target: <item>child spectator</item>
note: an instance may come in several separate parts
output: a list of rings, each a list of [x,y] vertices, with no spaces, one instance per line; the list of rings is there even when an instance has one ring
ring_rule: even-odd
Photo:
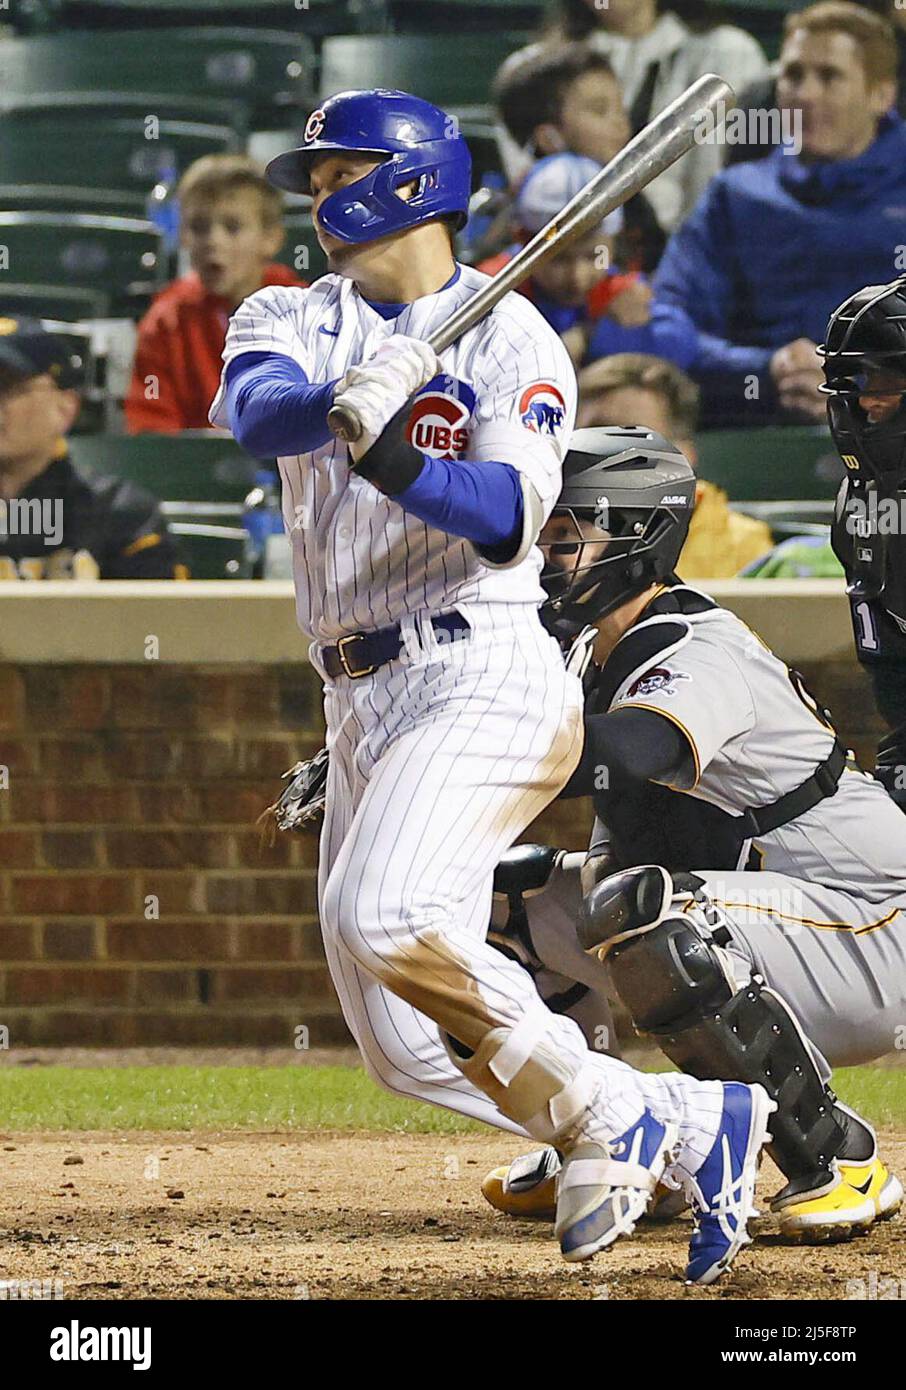
[[[577,428],[639,424],[660,433],[677,445],[694,468],[697,462],[696,435],[700,394],[694,382],[672,363],[640,354],[624,354],[596,362],[580,373]],[[772,548],[772,534],[765,523],[730,509],[726,492],[707,480],[697,479],[696,505],[677,571],[685,581],[733,577],[753,561],[767,554]]]
[[[121,479],[82,476],[69,460],[65,438],[79,414],[79,364],[62,340],[47,333],[38,320],[0,318],[0,580],[79,579],[171,579],[188,577],[153,497]]]
[[[682,330],[673,334],[669,321],[657,334],[650,324],[652,292],[646,279],[637,272],[622,273],[613,263],[614,244],[622,224],[622,209],[615,211],[603,224],[535,268],[532,278],[519,287],[561,336],[576,365],[613,353],[636,351],[656,353],[684,364],[694,353],[694,335]],[[592,160],[568,152],[542,158],[527,174],[514,204],[513,217],[520,243],[526,243],[582,189],[601,167]],[[518,243],[478,267],[493,276],[517,251]]]
[[[755,38],[733,24],[713,23],[695,31],[667,7],[661,13],[658,0],[557,0],[553,34],[558,39],[584,40],[609,59],[622,87],[634,134],[697,79],[708,72],[722,75],[737,93],[767,73],[767,60]],[[663,227],[670,231],[688,214],[721,164],[722,149],[719,143],[701,143],[652,183],[646,193]]]
[[[197,160],[186,172],[178,187],[181,220],[180,237],[193,268],[159,293],[139,325],[133,375],[125,405],[126,426],[129,433],[208,429],[208,410],[219,385],[223,349],[229,316],[247,296],[266,285],[304,285],[290,269],[272,261],[283,241],[282,197],[248,157],[237,155],[210,155]]]
[[[531,46],[508,59],[501,68],[494,83],[494,98],[505,133],[504,154],[510,151],[509,172],[516,188],[534,161],[556,153],[569,152],[591,159],[604,166],[627,144],[631,134],[620,85],[607,58],[582,42]],[[667,239],[645,195],[640,193],[625,203],[623,225],[618,241],[617,258],[625,268],[650,272],[655,268]]]

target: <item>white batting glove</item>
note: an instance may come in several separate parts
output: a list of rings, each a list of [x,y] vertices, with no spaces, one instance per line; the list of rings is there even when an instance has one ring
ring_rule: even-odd
[[[363,432],[358,441],[349,445],[350,456],[357,462],[379,436],[387,424],[402,408],[408,399],[441,371],[440,358],[426,342],[401,335],[392,335],[381,344],[372,358],[364,364],[350,368],[336,387],[333,404],[342,405],[354,411],[362,423]]]

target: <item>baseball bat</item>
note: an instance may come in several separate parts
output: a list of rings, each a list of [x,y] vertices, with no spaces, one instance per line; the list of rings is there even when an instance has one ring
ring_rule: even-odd
[[[573,199],[513,257],[503,269],[461,306],[427,341],[438,355],[487,314],[505,294],[528,278],[536,266],[601,224],[606,216],[648,185],[694,146],[698,125],[721,105],[731,105],[735,99],[731,85],[715,74],[706,74],[696,81],[638,133]],[[339,403],[332,405],[327,418],[332,432],[348,443],[361,437],[362,425],[354,411]]]

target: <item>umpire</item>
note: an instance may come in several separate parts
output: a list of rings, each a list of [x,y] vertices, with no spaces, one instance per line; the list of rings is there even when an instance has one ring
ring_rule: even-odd
[[[864,287],[838,307],[830,318],[825,342],[818,350],[824,361],[830,430],[847,471],[838,493],[831,539],[834,550],[845,570],[857,656],[869,669],[879,710],[889,730],[879,744],[875,774],[899,806],[906,811],[906,543],[903,538],[906,519],[906,280],[905,276],[887,285]]]

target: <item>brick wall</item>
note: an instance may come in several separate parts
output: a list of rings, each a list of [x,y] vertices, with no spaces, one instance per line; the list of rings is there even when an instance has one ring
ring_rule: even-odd
[[[254,819],[271,798],[281,771],[322,744],[320,693],[313,673],[304,664],[290,667],[6,667],[0,672],[0,1016],[13,1044],[292,1044],[296,1026],[307,1026],[313,1046],[346,1039],[321,952],[315,908],[316,839],[308,836],[281,837],[271,850],[260,850]],[[868,766],[878,728],[864,678],[851,663],[841,663],[806,674]],[[580,849],[586,843],[591,811],[586,802],[552,807],[526,836]]]

